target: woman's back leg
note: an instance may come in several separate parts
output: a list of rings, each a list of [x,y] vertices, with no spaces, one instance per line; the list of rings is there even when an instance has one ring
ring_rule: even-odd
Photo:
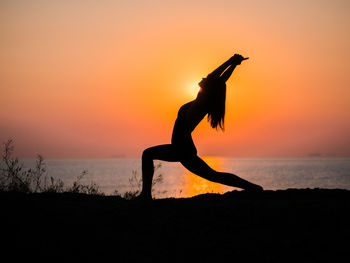
[[[196,156],[191,156],[181,160],[182,165],[186,168],[191,172],[197,175],[210,181],[222,184],[229,186],[241,188],[247,190],[260,191],[264,189],[261,186],[254,184],[235,175],[230,173],[220,172],[215,171],[204,162],[200,157]]]

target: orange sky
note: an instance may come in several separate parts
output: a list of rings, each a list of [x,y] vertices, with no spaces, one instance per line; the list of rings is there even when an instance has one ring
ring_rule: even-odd
[[[108,157],[121,155],[139,157],[145,147],[170,142],[172,127],[179,107],[196,96],[197,82],[236,52],[251,58],[237,68],[228,83],[226,129],[224,133],[213,130],[204,120],[192,134],[200,155],[247,157],[274,156],[303,156],[313,153],[342,156],[350,155],[350,2],[345,0],[294,1],[151,1],[13,1],[0,2],[0,141],[14,138],[18,156],[31,157],[39,153],[46,157]]]

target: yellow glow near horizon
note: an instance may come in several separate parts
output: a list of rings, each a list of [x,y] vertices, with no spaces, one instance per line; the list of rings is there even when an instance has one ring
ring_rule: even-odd
[[[205,193],[222,193],[229,190],[233,190],[233,188],[220,184],[212,182],[193,174],[185,169],[184,180],[184,184],[178,187],[182,189],[182,195],[187,197],[191,197],[197,195]],[[224,166],[224,159],[219,157],[209,156],[211,157],[202,157],[203,160],[213,169],[217,171],[223,172],[222,170]]]

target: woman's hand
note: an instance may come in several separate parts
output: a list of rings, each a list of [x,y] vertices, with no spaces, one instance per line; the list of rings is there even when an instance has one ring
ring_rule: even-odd
[[[231,57],[232,64],[235,65],[240,65],[242,61],[248,59],[248,58],[249,57],[245,58],[241,55],[239,54],[235,54],[235,55]]]

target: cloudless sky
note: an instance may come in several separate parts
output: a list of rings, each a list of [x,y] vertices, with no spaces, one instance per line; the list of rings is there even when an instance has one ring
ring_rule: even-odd
[[[191,0],[133,1],[91,0],[31,1],[5,0],[0,3],[0,141],[14,138],[17,154],[22,157],[32,157],[39,153],[46,157],[109,157],[122,155],[140,157],[144,148],[158,144],[170,143],[172,128],[179,106],[195,98],[200,80],[236,52],[251,58],[238,66],[227,84],[227,100],[226,131],[217,133],[204,119],[192,134],[200,155],[211,155],[239,157],[303,156],[314,153],[342,156],[350,156],[350,2],[346,0],[289,0],[195,1]]]

